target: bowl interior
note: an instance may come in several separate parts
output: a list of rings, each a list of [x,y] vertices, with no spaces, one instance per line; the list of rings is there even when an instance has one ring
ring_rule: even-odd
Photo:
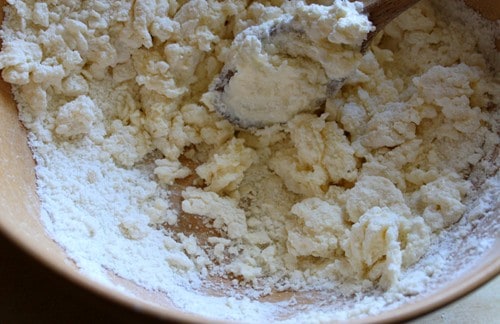
[[[81,274],[71,260],[67,258],[62,248],[46,235],[44,228],[39,219],[40,207],[36,192],[34,166],[31,152],[27,145],[27,133],[18,120],[16,106],[11,94],[9,85],[1,80],[0,90],[0,230],[20,246],[46,265],[87,289],[91,290],[126,306],[141,310],[162,318],[173,318],[190,321],[199,321],[203,319],[192,315],[188,315],[176,309],[164,294],[148,291],[132,283],[117,277],[112,279],[131,290],[136,297],[93,282]],[[491,219],[484,219],[474,230],[476,235],[483,235],[496,238],[495,243],[488,253],[476,264],[457,278],[426,298],[404,305],[397,309],[357,322],[372,321],[400,321],[423,314],[454,300],[466,294],[495,276],[500,271],[500,240]],[[478,9],[487,18],[497,20],[500,16],[500,3],[493,1],[467,1],[471,6]],[[266,301],[279,301],[290,298],[289,293],[278,293],[267,297]],[[310,303],[321,296],[305,297],[298,303]],[[459,255],[457,257],[457,269],[462,266]]]

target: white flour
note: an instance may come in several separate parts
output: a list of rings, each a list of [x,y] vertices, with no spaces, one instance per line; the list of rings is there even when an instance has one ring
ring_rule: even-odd
[[[9,1],[2,33],[3,46],[0,58],[3,79],[11,83],[37,164],[38,191],[42,204],[42,220],[48,231],[87,276],[128,293],[108,278],[109,273],[167,295],[179,309],[213,318],[247,321],[284,320],[303,322],[360,317],[381,312],[427,294],[473,264],[493,243],[500,226],[498,220],[498,117],[500,60],[493,46],[499,23],[486,23],[456,1],[422,2],[386,27],[365,56],[345,61],[349,69],[358,66],[339,93],[325,102],[325,113],[319,116],[299,107],[287,123],[256,130],[240,131],[216,113],[210,84],[240,49],[234,39],[249,27],[304,13],[313,32],[335,23],[335,33],[319,41],[326,49],[357,45],[370,28],[357,12],[361,7],[334,0],[329,15],[313,16],[325,8],[301,3],[226,1],[94,1]],[[323,90],[331,67],[306,68],[312,63],[301,60],[302,53],[292,60],[279,53],[263,61],[310,75],[313,97]],[[265,301],[266,295],[293,291],[293,298],[280,302]],[[233,94],[247,101],[244,82]],[[199,293],[208,289],[223,292],[218,298]],[[279,89],[279,97],[288,98],[294,87]],[[251,71],[247,61],[235,65]],[[227,284],[219,286],[215,277],[222,277]],[[313,304],[302,302],[310,297],[320,301]],[[260,46],[257,38],[244,46]]]

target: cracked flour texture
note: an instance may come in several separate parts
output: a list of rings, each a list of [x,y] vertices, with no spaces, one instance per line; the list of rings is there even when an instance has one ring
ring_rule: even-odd
[[[333,97],[327,98],[322,115],[298,109],[288,122],[259,129],[238,130],[214,110],[210,86],[227,62],[234,60],[235,37],[246,34],[245,47],[263,45],[248,30],[260,30],[270,22],[296,17],[323,38],[314,40],[326,49],[354,51],[371,28],[360,12],[363,6],[342,1],[303,2],[273,1],[47,1],[10,1],[6,7],[0,66],[4,80],[11,83],[37,164],[38,193],[42,202],[42,219],[50,236],[59,243],[87,276],[131,294],[108,278],[108,272],[167,295],[179,309],[216,319],[318,321],[366,316],[389,309],[431,291],[457,273],[457,258],[463,270],[492,245],[494,236],[473,232],[479,223],[489,221],[491,231],[498,234],[498,149],[499,57],[493,46],[499,23],[484,22],[458,1],[423,1],[384,28],[365,55],[346,59],[352,68],[344,87]],[[316,64],[306,46],[296,56],[277,52],[266,58],[267,69],[297,69],[311,81],[307,86],[314,97],[331,72],[326,64]],[[264,301],[262,297],[282,291],[295,292],[295,297],[279,302]],[[245,78],[232,94],[235,101],[245,89]],[[250,76],[254,62],[245,56],[244,67]],[[317,304],[300,303],[309,296],[318,300]],[[210,296],[200,292],[216,290],[225,292]],[[283,86],[277,96],[291,96]],[[198,225],[180,226],[197,219]],[[278,87],[279,79],[273,78],[271,86]],[[224,278],[219,288],[214,277]]]

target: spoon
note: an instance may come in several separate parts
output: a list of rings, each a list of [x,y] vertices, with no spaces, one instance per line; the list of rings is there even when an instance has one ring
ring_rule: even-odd
[[[262,56],[271,57],[277,54],[291,60],[295,57],[306,57],[310,62],[305,67],[297,68],[287,62],[284,67],[280,66],[279,71],[271,74],[260,69],[228,62],[210,86],[211,96],[209,100],[216,111],[233,124],[241,128],[260,128],[277,123],[284,123],[300,112],[320,110],[327,98],[333,97],[343,85],[349,74],[353,72],[353,68],[339,67],[342,76],[330,78],[325,76],[332,65],[336,68],[337,63],[328,62],[328,66],[320,60],[328,56],[328,52],[320,48],[314,48],[314,40],[308,39],[307,33],[294,21],[293,16],[282,21],[266,23],[249,28],[236,37],[235,41],[244,37],[257,38],[261,45],[253,46],[258,48],[260,52],[249,46],[241,49],[239,54],[247,62],[253,62]],[[364,55],[377,33],[403,12],[419,1],[417,0],[373,0],[363,2],[364,6],[363,11],[375,28],[369,32],[359,48],[352,48],[352,55]],[[325,71],[323,75],[324,80],[317,80],[317,75],[311,76],[308,70],[318,68],[319,64]],[[267,83],[272,85],[266,88]]]

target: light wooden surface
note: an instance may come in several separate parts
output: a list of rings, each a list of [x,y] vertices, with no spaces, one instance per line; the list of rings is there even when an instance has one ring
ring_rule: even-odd
[[[457,324],[496,324],[500,323],[500,276],[497,276],[496,278],[484,286],[459,300],[445,307],[415,320],[408,322],[408,324],[446,324],[450,323]]]

